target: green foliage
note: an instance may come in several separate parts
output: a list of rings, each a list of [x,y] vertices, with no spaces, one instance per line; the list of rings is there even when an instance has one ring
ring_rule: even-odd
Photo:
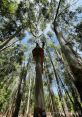
[[[17,7],[17,3],[18,2],[14,1],[3,0],[0,5],[1,6],[0,9],[2,12],[1,11],[2,15],[7,15],[7,13],[14,14],[16,11]]]
[[[2,108],[5,103],[8,99],[9,97],[10,91],[7,90],[6,87],[1,88],[1,83],[0,86],[0,112]]]

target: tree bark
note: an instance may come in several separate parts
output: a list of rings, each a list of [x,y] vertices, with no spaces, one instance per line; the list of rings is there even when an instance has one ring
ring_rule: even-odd
[[[21,86],[22,80],[21,78],[19,84],[18,89],[17,96],[15,104],[15,109],[13,113],[12,117],[18,117],[18,115],[20,107],[22,95],[21,90]]]
[[[74,78],[74,83],[80,95],[81,100],[82,102],[82,64],[79,58],[78,59],[72,51],[70,47],[68,46],[63,38],[62,33],[57,31],[57,30],[54,25],[54,31],[61,46],[62,53],[63,53],[68,63],[73,74],[75,79]]]
[[[73,105],[73,107],[76,113],[77,111],[79,116],[79,117],[82,116],[82,109],[81,104],[78,99],[78,95],[77,90],[74,84],[73,79],[74,79],[73,75],[72,75],[70,70],[66,64],[66,63],[63,59],[59,54],[57,50],[56,51],[56,47],[55,50],[58,58],[61,59],[62,63],[63,63],[68,75],[69,83],[68,87],[70,87],[69,91],[70,89],[73,97],[73,100],[71,98],[68,91],[67,90],[64,85],[60,77],[59,76],[59,80],[60,80],[63,87],[65,91],[65,92],[69,98]],[[74,100],[74,102],[72,101]]]
[[[65,92],[69,98],[73,105],[73,107],[76,113],[77,111],[78,113],[78,115],[79,117],[82,116],[82,109],[81,104],[78,99],[78,95],[77,97],[78,94],[75,86],[73,82],[74,77],[73,76],[70,72],[72,72],[68,70],[70,70],[66,64],[66,63],[60,55],[58,51],[57,51],[55,47],[55,51],[57,55],[57,56],[62,62],[63,63],[68,75],[68,78],[70,83],[69,84],[70,90],[71,90],[74,101],[73,103],[73,101],[69,94],[68,90],[65,88],[65,86],[60,77],[59,78],[60,81]]]
[[[58,74],[57,73],[53,62],[49,51],[47,47],[47,52],[51,63],[53,68],[54,73],[56,80],[57,87],[58,91],[59,99],[60,99],[63,110],[65,117],[68,117],[67,113],[64,106],[64,103],[62,103],[63,101],[63,97],[61,89],[59,82]]]
[[[56,117],[54,116],[59,117],[59,113],[58,115],[59,111],[58,108],[57,108],[55,103],[53,90],[51,90],[50,85],[50,79],[52,79],[51,75],[49,73],[49,69],[47,68],[47,64],[46,67],[46,73],[44,74],[48,74],[46,76],[47,78],[47,84],[49,92],[49,94],[51,98],[52,108],[53,112],[52,113],[53,117]],[[48,75],[48,78],[47,76]]]
[[[58,113],[58,109],[57,111],[56,106],[54,100],[54,96],[53,91],[51,91],[50,87],[50,83],[49,78],[47,84],[48,82],[48,88],[51,99],[52,103],[53,111],[53,117],[56,117],[54,116],[59,117]]]
[[[36,73],[35,86],[35,102],[34,113],[34,117],[39,117],[39,116],[43,117],[47,117],[46,116],[44,105],[44,97],[43,88],[42,75],[42,70],[39,56],[36,61]]]
[[[25,117],[28,117],[29,112],[30,100],[31,92],[31,88],[32,82],[30,77],[29,86],[29,91],[28,95],[27,108]]]
[[[22,87],[22,81],[25,77],[26,79],[27,72],[25,68],[26,67],[24,67],[21,72],[20,77],[20,81],[19,82],[17,95],[15,105],[15,109],[12,115],[12,117],[18,117],[19,112],[22,98],[24,87],[24,83]]]

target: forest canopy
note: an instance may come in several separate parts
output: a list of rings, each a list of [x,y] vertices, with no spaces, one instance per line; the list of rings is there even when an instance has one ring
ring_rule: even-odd
[[[25,117],[33,115],[35,117],[40,117],[38,116],[45,117],[51,115],[51,117],[71,117],[75,116],[80,117],[82,116],[82,1],[80,0],[22,0],[0,0],[0,111],[1,117],[19,117],[17,116]]]

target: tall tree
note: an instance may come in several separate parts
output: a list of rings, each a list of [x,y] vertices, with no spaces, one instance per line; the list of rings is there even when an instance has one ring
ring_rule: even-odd
[[[24,66],[21,72],[19,81],[17,94],[16,99],[14,113],[13,111],[12,117],[18,117],[19,112],[21,103],[22,95],[23,95],[24,83],[22,87],[22,80],[26,78],[27,72],[27,71]]]
[[[58,117],[59,117],[59,111],[57,107],[56,103],[54,99],[54,93],[52,89],[51,91],[51,85],[50,87],[51,81],[52,79],[50,73],[49,75],[49,71],[47,65],[46,66],[46,71],[47,69],[46,73],[47,75],[48,73],[48,77],[46,74],[47,80],[47,82],[49,93],[51,98],[53,111],[52,113],[53,117],[57,116]]]
[[[41,47],[37,44],[36,43],[36,48],[33,48],[35,49],[31,52],[33,52],[33,56],[36,63],[36,72],[35,87],[35,102],[34,113],[34,117],[37,117],[35,116],[40,117],[38,116],[46,117],[45,109],[44,102],[44,97],[43,86],[42,75],[43,67],[42,69],[43,65],[42,67],[43,62],[42,59],[44,59],[40,57],[44,57],[43,52],[44,51],[43,48],[39,48]]]
[[[30,76],[29,83],[29,87],[28,98],[26,111],[25,117],[28,117],[29,112],[30,102],[31,93],[32,81],[32,80]]]
[[[56,19],[56,17],[53,24],[54,26],[54,31],[61,46],[61,49],[68,63],[73,74],[75,79],[74,78],[74,83],[77,88],[78,91],[80,95],[81,101],[82,99],[82,85],[81,87],[82,83],[82,64],[79,57],[78,59],[77,57],[73,52],[72,50],[66,43],[61,32],[60,33],[57,26],[57,22],[55,21]],[[57,17],[60,5],[61,1],[61,0],[60,1],[57,9],[56,16]]]

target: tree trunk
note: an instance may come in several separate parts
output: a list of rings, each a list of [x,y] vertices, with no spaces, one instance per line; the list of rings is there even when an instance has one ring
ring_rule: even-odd
[[[55,49],[57,56],[62,62],[63,63],[68,75],[69,84],[68,87],[70,87],[70,91],[71,90],[74,101],[73,103],[73,101],[69,94],[68,90],[65,88],[65,86],[60,77],[59,78],[60,81],[65,92],[69,98],[73,105],[73,107],[76,113],[77,111],[78,113],[78,115],[79,117],[82,116],[82,109],[81,104],[78,99],[78,95],[77,97],[78,94],[76,88],[73,84],[74,84],[73,81],[74,78],[72,74],[71,75],[71,71],[68,70],[70,70],[66,64],[66,63],[63,59],[59,54],[57,50],[56,51],[56,47]]]
[[[74,104],[73,107],[76,113],[77,112],[78,113],[78,117],[81,117],[82,115],[82,108],[80,102],[78,101],[78,97],[76,93],[73,88],[72,86],[71,88],[71,92],[74,100]]]
[[[29,111],[30,101],[31,89],[32,82],[30,77],[29,86],[29,90],[28,97],[27,108],[25,117],[28,117]]]
[[[22,95],[21,92],[21,86],[22,78],[19,83],[18,89],[17,96],[15,104],[15,109],[13,113],[12,117],[18,117],[18,115],[20,107]]]
[[[47,70],[45,74],[47,74],[48,74],[48,78],[47,75],[46,75],[47,79],[47,83],[49,92],[49,94],[51,98],[52,108],[53,112],[52,113],[53,117],[56,117],[54,116],[59,117],[58,111],[59,112],[57,108],[55,103],[53,90],[51,90],[50,85],[50,79],[52,79],[50,74],[49,73],[49,71],[46,64],[46,70]]]
[[[20,79],[18,87],[18,90],[15,104],[15,109],[12,115],[12,117],[18,117],[19,112],[22,98],[24,87],[24,83],[22,87],[22,79],[26,78],[27,72],[25,69],[25,67],[24,67],[21,72]]]
[[[53,68],[54,73],[56,80],[57,87],[58,91],[59,98],[61,102],[62,107],[65,117],[68,117],[67,113],[64,106],[64,103],[62,103],[63,101],[63,97],[61,89],[59,82],[58,74],[57,73],[53,62],[49,51],[47,47],[47,49],[48,55]]]
[[[39,116],[43,117],[47,117],[46,116],[44,105],[44,97],[43,88],[42,75],[42,70],[39,56],[36,61],[36,73],[35,86],[35,102],[34,113],[34,117],[39,117]]]
[[[58,113],[58,109],[57,111],[56,106],[54,102],[54,95],[52,90],[51,92],[50,86],[50,82],[48,80],[48,88],[51,99],[52,102],[53,112],[52,111],[53,117],[57,116],[55,117],[59,117]]]
[[[63,101],[66,114],[66,117],[70,117],[69,114],[69,113],[66,101],[65,100],[63,96]]]
[[[80,95],[81,100],[82,102],[82,64],[79,58],[77,58],[69,46],[68,46],[63,38],[62,34],[60,32],[59,33],[55,27],[54,26],[54,31],[58,39],[61,46],[62,53],[63,53],[68,63],[73,74],[75,79],[74,78],[74,83]]]

